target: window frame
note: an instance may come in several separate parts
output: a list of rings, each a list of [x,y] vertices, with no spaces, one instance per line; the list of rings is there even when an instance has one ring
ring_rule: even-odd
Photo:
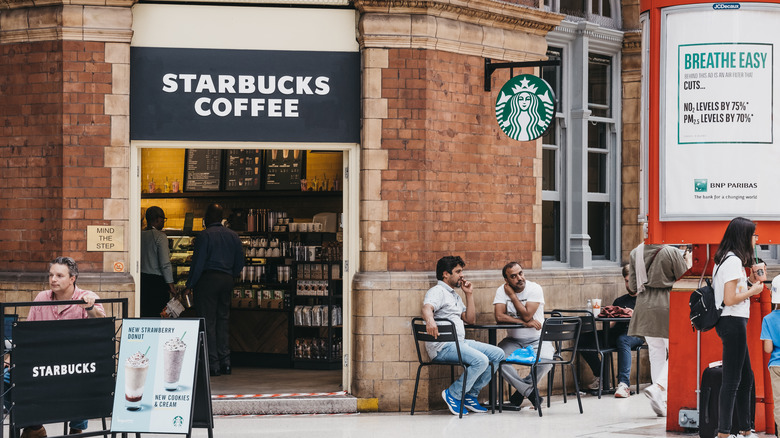
[[[586,36],[588,40],[588,55],[597,55],[611,58],[611,82],[609,86],[611,105],[610,117],[588,116],[588,122],[607,123],[607,150],[591,148],[586,145],[572,145],[572,131],[566,127],[571,126],[573,107],[571,99],[571,86],[574,74],[587,69],[588,64],[574,68],[573,53],[578,38],[583,38],[583,32],[578,31],[578,21],[567,18],[556,29],[547,35],[548,47],[561,50],[561,103],[556,112],[555,136],[558,145],[543,144],[542,149],[557,149],[555,168],[560,172],[556,179],[556,190],[542,190],[542,202],[549,201],[558,202],[560,214],[558,256],[542,255],[542,269],[569,269],[572,258],[571,247],[572,229],[571,206],[574,202],[589,202],[607,202],[610,206],[606,256],[591,255],[591,266],[610,266],[619,265],[621,261],[621,233],[622,229],[621,204],[621,163],[622,141],[620,133],[622,128],[621,57],[623,32],[606,27],[595,26],[594,32],[589,28]],[[606,193],[588,193],[586,189],[581,200],[572,199],[571,182],[572,169],[571,156],[578,147],[588,149],[584,152],[607,153]],[[612,10],[619,14],[617,9]]]

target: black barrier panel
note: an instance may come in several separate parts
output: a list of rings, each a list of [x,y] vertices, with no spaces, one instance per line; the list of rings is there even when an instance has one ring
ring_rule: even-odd
[[[113,400],[115,362],[114,321],[111,317],[97,319],[19,322],[14,326],[13,337],[14,346],[12,354],[15,366],[12,370],[11,380],[15,385],[12,392],[12,398],[15,403],[14,412],[16,427],[22,427],[30,425],[110,416]]]

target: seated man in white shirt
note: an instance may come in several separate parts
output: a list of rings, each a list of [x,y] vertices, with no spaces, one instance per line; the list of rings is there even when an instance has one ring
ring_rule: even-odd
[[[497,288],[494,300],[494,314],[497,324],[521,324],[525,327],[508,330],[508,336],[497,345],[509,356],[514,350],[532,345],[536,350],[539,342],[542,324],[544,323],[544,299],[542,287],[538,284],[525,279],[522,267],[518,262],[508,262],[501,271],[506,282]],[[537,406],[531,374],[521,379],[513,364],[503,364],[501,371],[504,377],[516,390],[509,398],[510,402],[519,407],[526,397],[533,405]],[[546,343],[542,346],[541,357],[551,359],[554,353],[554,349],[552,343]],[[537,368],[537,384],[550,370],[552,365],[542,365]]]

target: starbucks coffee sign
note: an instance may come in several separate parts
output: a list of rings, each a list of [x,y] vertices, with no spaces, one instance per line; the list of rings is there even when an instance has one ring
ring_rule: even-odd
[[[554,114],[554,94],[552,89],[546,81],[534,75],[523,74],[512,78],[501,87],[496,103],[496,116],[499,126],[506,135],[513,139],[520,141],[527,141],[534,140],[542,136],[550,125]]]

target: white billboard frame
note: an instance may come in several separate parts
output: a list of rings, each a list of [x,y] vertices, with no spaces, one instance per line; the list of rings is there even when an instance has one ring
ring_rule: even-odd
[[[661,13],[660,67],[659,84],[659,221],[708,221],[729,220],[738,215],[764,220],[780,220],[780,192],[774,193],[772,181],[780,160],[777,123],[773,115],[780,99],[780,87],[775,86],[774,75],[780,71],[773,47],[780,47],[780,36],[767,33],[765,24],[769,21],[780,25],[780,4],[758,3],[708,3],[664,8]],[[742,53],[750,53],[750,62],[740,59]],[[755,59],[763,60],[763,64],[752,67]],[[748,67],[754,69],[747,78]]]

